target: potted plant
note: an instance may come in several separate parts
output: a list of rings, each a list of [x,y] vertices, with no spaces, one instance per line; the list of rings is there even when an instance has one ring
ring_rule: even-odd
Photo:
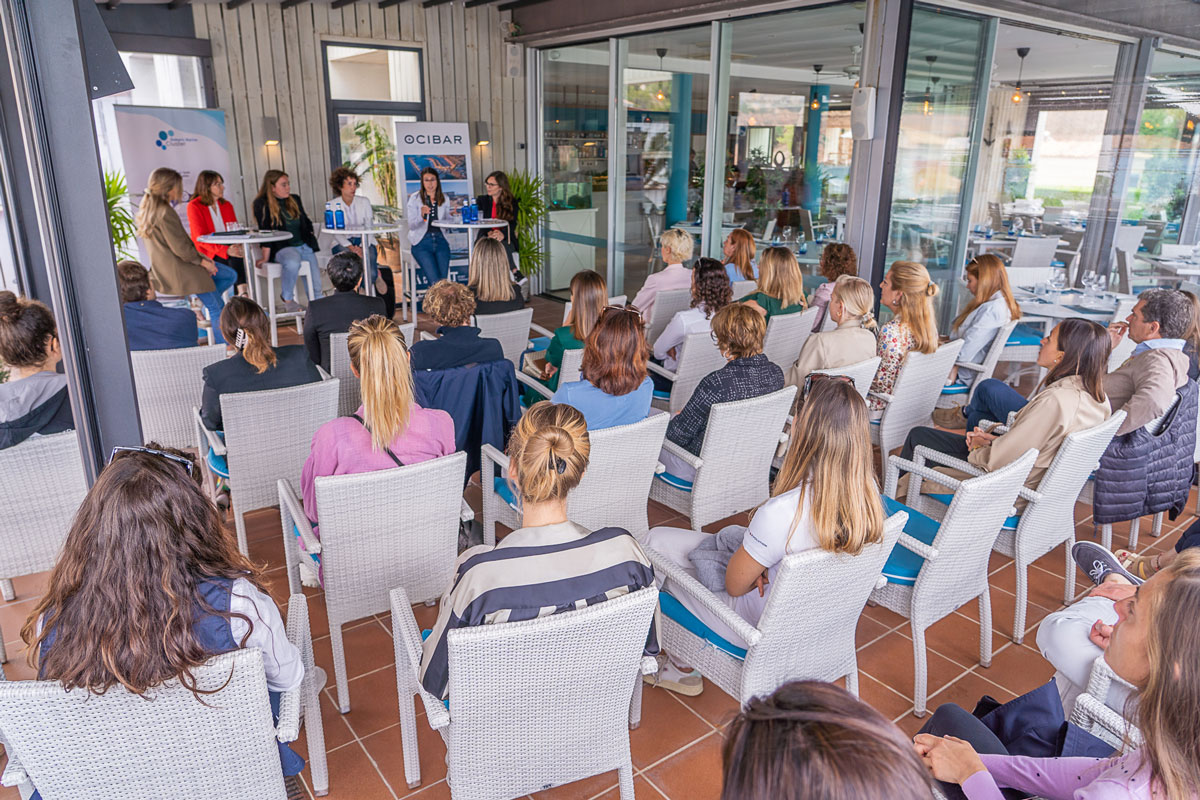
[[[136,234],[136,226],[128,204],[128,193],[126,179],[122,173],[114,171],[104,171],[104,181],[106,206],[115,255],[118,260],[134,259],[137,255],[129,249],[130,243],[134,241]]]
[[[540,233],[546,224],[547,216],[547,206],[544,182],[542,178],[526,171],[513,171],[508,174],[511,191],[518,205],[517,229],[519,265],[522,275],[529,276],[541,270],[545,263],[545,251]]]
[[[394,222],[403,216],[398,204],[397,166],[394,145],[384,128],[370,119],[355,123],[353,130],[358,142],[356,158],[346,159],[343,163],[358,174],[371,176],[380,194],[381,203],[372,205],[377,220],[389,223]],[[400,257],[398,243],[395,236],[387,235],[377,239],[379,263],[397,270],[400,266]]]

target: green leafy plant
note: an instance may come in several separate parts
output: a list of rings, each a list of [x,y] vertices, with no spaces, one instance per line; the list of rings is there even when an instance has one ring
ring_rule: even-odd
[[[118,259],[136,259],[136,254],[129,248],[136,236],[136,227],[128,202],[128,189],[125,177],[122,173],[114,171],[104,171],[104,181],[106,205],[115,254]]]
[[[7,382],[10,376],[9,370],[0,363],[0,384]]]
[[[397,170],[395,148],[390,138],[381,126],[369,119],[355,123],[353,130],[358,140],[359,147],[355,155],[345,160],[343,164],[361,175],[370,173],[381,195],[382,204],[375,206],[375,210],[399,215],[398,200]]]
[[[518,206],[517,235],[519,242],[518,252],[521,273],[527,276],[540,271],[545,264],[546,254],[540,235],[541,231],[547,223],[547,212],[546,189],[542,178],[527,171],[514,171],[508,173],[510,188]]]

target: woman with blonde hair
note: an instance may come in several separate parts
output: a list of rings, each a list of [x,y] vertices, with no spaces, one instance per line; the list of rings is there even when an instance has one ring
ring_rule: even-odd
[[[136,232],[146,246],[150,261],[151,284],[156,294],[174,297],[196,295],[207,310],[214,325],[214,338],[217,343],[225,342],[215,324],[220,318],[224,304],[222,295],[234,286],[238,276],[233,269],[203,256],[195,247],[173,206],[183,199],[183,185],[181,173],[166,167],[159,167],[151,173],[136,215]]]
[[[724,265],[731,282],[742,280],[756,280],[759,276],[759,270],[755,258],[757,246],[752,234],[744,228],[738,228],[730,231],[723,243],[722,250],[724,258]]]
[[[812,331],[817,332],[821,330],[835,283],[843,275],[857,275],[858,267],[856,253],[850,245],[838,242],[832,242],[824,246],[820,259],[820,273],[827,280],[813,291],[810,304],[821,309],[814,323]]]
[[[659,292],[672,290],[687,289],[691,286],[691,271],[683,264],[692,258],[695,244],[692,235],[675,227],[664,232],[659,239],[662,259],[667,266],[662,271],[651,274],[647,277],[642,287],[635,296],[631,304],[640,311],[646,320],[650,321],[655,298]]]
[[[409,353],[403,334],[395,322],[379,314],[351,324],[347,341],[352,373],[361,381],[362,403],[354,415],[334,419],[321,426],[313,436],[310,453],[302,469],[301,483],[305,512],[319,537],[314,479],[327,476],[363,473],[413,464],[453,453],[456,449],[454,423],[447,411],[422,408],[415,399]],[[317,585],[319,556],[302,553],[300,562],[302,577],[308,585]]]
[[[469,265],[468,287],[476,299],[476,315],[489,315],[518,310],[524,307],[525,301],[521,287],[513,282],[505,246],[501,241],[487,237],[480,237],[475,243]]]
[[[795,256],[787,247],[770,247],[765,250],[759,263],[758,289],[740,301],[760,312],[769,320],[772,316],[802,312],[808,307],[803,292],[803,277]]]
[[[875,355],[877,344],[875,336],[876,324],[873,313],[874,296],[870,286],[865,280],[852,275],[842,275],[835,280],[828,306],[828,313],[837,326],[834,330],[809,334],[797,360],[785,373],[786,384],[802,387],[808,374],[814,371],[833,369],[866,361]]]
[[[281,264],[280,292],[285,311],[291,313],[300,311],[301,307],[295,300],[295,287],[302,260],[308,263],[314,281],[320,274],[315,253],[320,250],[311,220],[307,216],[299,196],[291,193],[290,178],[286,172],[272,169],[265,173],[259,192],[253,203],[253,213],[260,230],[275,230],[289,233],[292,238],[264,245],[258,266],[270,260]]]
[[[593,532],[569,520],[567,513],[567,494],[579,484],[588,466],[590,442],[583,414],[570,406],[546,402],[536,404],[519,420],[508,442],[509,478],[521,504],[522,526],[495,545],[477,545],[460,554],[453,584],[441,599],[437,621],[424,643],[420,669],[423,688],[439,698],[447,697],[448,671],[447,633],[451,630],[476,625],[539,617],[584,607],[648,587],[653,581],[653,568],[633,536],[621,528],[606,528]],[[647,639],[647,655],[657,654],[657,636],[652,626]]]
[[[1053,758],[1009,755],[1006,742],[967,711],[950,703],[939,707],[915,741],[915,748],[951,800],[990,800],[1001,797],[1002,786],[1022,793],[1053,798],[1121,798],[1131,800],[1193,800],[1200,796],[1200,636],[1195,621],[1200,615],[1200,551],[1190,550],[1176,558],[1170,566],[1137,587],[1126,587],[1125,597],[1115,603],[1117,620],[1105,642],[1104,660],[1114,673],[1135,688],[1122,714],[1140,731],[1142,741],[1104,758],[1069,756]],[[1020,731],[1020,716],[1006,730]],[[1102,586],[1114,588],[1111,579]]]
[[[813,382],[794,425],[788,451],[771,487],[771,498],[753,512],[749,526],[731,525],[717,533],[717,542],[735,540],[738,544],[726,568],[723,590],[717,586],[714,595],[754,626],[764,611],[779,566],[786,555],[814,549],[857,555],[867,545],[881,541],[885,516],[875,475],[866,406],[851,382],[830,379]],[[713,536],[704,532],[656,526],[645,537],[645,544],[695,575],[689,554]],[[674,592],[672,582],[660,580],[660,588],[682,608],[730,646],[743,649],[749,646],[739,635],[685,592]],[[686,695],[699,694],[703,687],[699,675],[687,666],[666,659],[657,677],[646,681]]]
[[[901,366],[910,350],[926,354],[934,353],[939,345],[933,303],[939,291],[923,265],[908,261],[895,261],[881,283],[881,303],[892,311],[894,318],[883,325],[878,340],[877,353],[882,359],[871,387],[872,392],[890,394]],[[873,395],[868,400],[873,418],[880,418],[887,403]]]
[[[959,365],[981,362],[999,330],[1012,321],[1021,318],[1021,311],[1012,294],[1004,264],[998,256],[989,253],[976,256],[966,267],[966,285],[973,297],[952,322],[952,338],[963,339],[963,345],[946,381],[947,386],[957,383],[970,388],[978,373]]]

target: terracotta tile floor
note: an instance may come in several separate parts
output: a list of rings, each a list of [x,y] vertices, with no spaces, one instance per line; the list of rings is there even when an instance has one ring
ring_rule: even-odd
[[[353,708],[346,716],[337,713],[332,685],[323,690],[322,707],[331,778],[330,798],[341,800],[388,800],[405,797],[448,798],[442,739],[427,726],[417,706],[423,785],[410,792],[404,783],[388,615],[378,615],[346,626],[345,639]],[[972,604],[961,609],[929,629],[929,708],[948,701],[971,707],[983,693],[1007,701],[1050,678],[1052,672],[1033,644],[1038,623],[1062,604],[1064,560],[1060,549],[1037,562],[1030,570],[1030,599],[1025,644],[1018,646],[1010,640],[1014,604],[1012,560],[993,554],[990,570],[994,628],[994,656],[990,669],[978,666],[977,610]],[[722,728],[736,709],[735,701],[707,681],[705,691],[697,698],[682,698],[664,690],[646,687],[641,728],[630,733],[639,799],[703,800],[720,796]],[[912,647],[907,622],[882,608],[868,606],[858,626],[860,696],[911,734],[923,723],[912,715]],[[18,631],[46,579],[45,574],[16,580],[17,600],[0,604],[0,622],[10,659],[6,667],[10,679],[31,679]],[[278,512],[267,510],[247,515],[251,556],[266,563],[271,593],[285,607],[288,584],[282,568]],[[614,772],[535,794],[535,798],[617,798],[616,776]],[[318,663],[332,676],[327,624],[320,591],[307,589]],[[1139,549],[1152,553],[1170,546],[1193,520],[1194,496],[1186,514],[1167,524],[1158,540],[1143,534]],[[686,521],[667,508],[650,503],[651,523],[686,527]],[[539,301],[538,320],[549,328],[561,319],[561,306]],[[1090,509],[1080,505],[1077,509],[1077,535],[1091,538]],[[1113,535],[1116,547],[1125,545],[1128,525],[1121,525]],[[428,625],[433,610],[417,606],[418,621]],[[0,789],[0,800],[18,797],[16,789]],[[1077,594],[1084,594],[1088,581],[1077,573]],[[466,494],[478,512],[478,486]],[[303,733],[296,749],[305,754]],[[707,527],[714,531],[733,519]]]

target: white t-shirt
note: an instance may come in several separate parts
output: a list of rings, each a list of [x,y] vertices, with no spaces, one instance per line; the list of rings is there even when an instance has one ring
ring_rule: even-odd
[[[768,584],[765,594],[760,598],[754,589],[739,599],[755,606],[753,619],[757,620],[761,614],[784,556],[820,547],[813,528],[811,514],[811,492],[805,494],[804,503],[800,519],[789,539],[789,533],[799,502],[801,486],[770,499],[756,511],[750,525],[745,531],[742,544],[749,555],[757,562],[768,569]]]

